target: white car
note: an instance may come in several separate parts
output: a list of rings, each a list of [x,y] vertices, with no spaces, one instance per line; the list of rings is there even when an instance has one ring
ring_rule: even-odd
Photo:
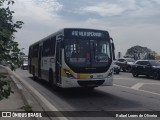
[[[23,65],[22,63],[21,69],[26,70],[24,69],[28,69],[28,60],[25,59],[23,62]]]

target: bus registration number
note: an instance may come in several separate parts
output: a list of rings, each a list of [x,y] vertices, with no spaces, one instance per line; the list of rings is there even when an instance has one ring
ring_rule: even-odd
[[[103,75],[97,75],[97,78],[103,78]]]

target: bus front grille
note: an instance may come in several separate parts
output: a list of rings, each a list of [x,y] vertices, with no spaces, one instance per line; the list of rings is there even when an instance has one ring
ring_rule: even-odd
[[[95,86],[99,86],[103,84],[105,80],[91,80],[93,81],[89,80],[87,81],[78,81],[78,83],[79,85],[84,87]]]

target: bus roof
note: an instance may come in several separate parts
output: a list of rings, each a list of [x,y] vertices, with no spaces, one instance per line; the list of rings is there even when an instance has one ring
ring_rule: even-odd
[[[64,33],[65,30],[92,30],[96,31],[107,32],[105,33],[109,34],[108,31],[104,30],[97,29],[89,28],[65,28],[58,30],[58,31],[51,34],[46,37],[45,37],[42,39],[30,45],[31,46],[32,46],[41,42],[51,37],[56,35],[57,34]]]

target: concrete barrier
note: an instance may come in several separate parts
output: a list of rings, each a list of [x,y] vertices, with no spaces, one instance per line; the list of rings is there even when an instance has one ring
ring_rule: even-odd
[[[24,98],[28,105],[32,106],[33,111],[58,111],[58,109],[54,106],[44,97],[34,88],[30,85],[23,79],[13,71],[11,71],[11,69],[7,67],[1,66],[0,67],[4,68],[5,73],[8,73],[21,92]],[[50,119],[57,120],[55,119],[60,120],[69,120],[65,117],[61,117],[47,118],[42,117],[44,118],[39,118],[39,120],[46,120]],[[63,114],[59,113],[58,114],[58,115],[63,116]]]

